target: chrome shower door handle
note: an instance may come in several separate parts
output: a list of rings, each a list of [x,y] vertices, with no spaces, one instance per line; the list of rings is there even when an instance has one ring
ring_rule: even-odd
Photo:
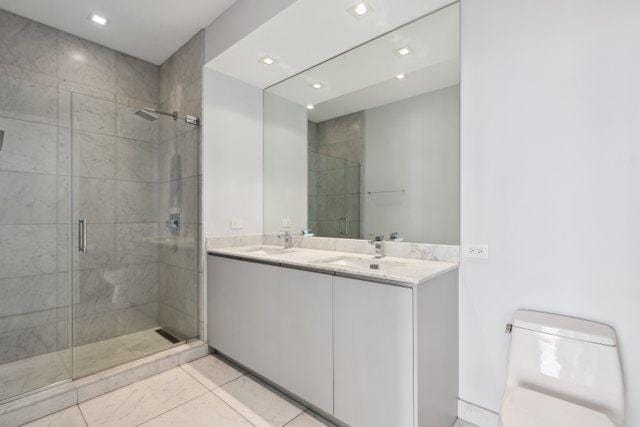
[[[87,253],[87,235],[86,231],[87,219],[85,218],[80,218],[79,221],[79,252],[83,255]]]

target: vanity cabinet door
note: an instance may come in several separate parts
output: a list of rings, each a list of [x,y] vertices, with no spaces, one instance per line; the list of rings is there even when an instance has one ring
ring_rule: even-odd
[[[279,371],[277,334],[279,326],[278,315],[278,288],[280,279],[279,268],[267,265],[219,257],[209,256],[208,269],[208,328],[210,345],[228,356],[265,376],[274,380]]]
[[[334,416],[354,427],[364,426],[369,427],[401,427],[413,425],[413,330],[412,289],[338,277],[333,278],[334,360]]]
[[[330,413],[333,409],[332,320],[332,276],[221,257],[209,256],[208,267],[208,317],[209,345],[311,403]]]
[[[305,271],[281,268],[282,278],[279,289],[279,353],[280,369],[278,383],[287,389],[329,413],[333,413],[332,312],[332,276]]]

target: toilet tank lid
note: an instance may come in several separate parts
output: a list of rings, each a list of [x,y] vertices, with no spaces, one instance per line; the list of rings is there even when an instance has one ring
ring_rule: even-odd
[[[533,331],[599,344],[614,346],[616,345],[616,338],[615,331],[610,327],[603,324],[581,319],[553,314],[527,310],[519,310],[514,313],[512,324],[516,327]]]

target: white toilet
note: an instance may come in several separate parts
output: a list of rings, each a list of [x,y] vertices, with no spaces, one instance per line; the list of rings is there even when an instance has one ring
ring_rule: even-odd
[[[584,320],[551,314],[519,309],[514,315],[511,327],[511,336],[506,389],[502,402],[501,419],[503,427],[624,427],[624,388],[615,332],[612,328],[602,324]]]

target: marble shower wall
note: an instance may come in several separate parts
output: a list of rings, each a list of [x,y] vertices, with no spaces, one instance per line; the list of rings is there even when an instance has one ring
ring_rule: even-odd
[[[140,106],[157,106],[160,92],[160,69],[156,66],[10,13],[0,9],[0,128],[5,130],[5,142],[0,154],[0,364],[66,348],[70,339],[70,302],[75,304],[75,340],[80,345],[159,325],[160,249],[157,243],[160,199],[160,122],[147,122],[132,114]],[[84,256],[76,256],[78,217],[88,217],[89,252]],[[71,296],[71,274],[76,284]],[[71,206],[72,185],[75,205]]]
[[[360,238],[361,208],[361,182],[362,164],[364,157],[364,112],[357,112],[318,123],[308,122],[308,163],[309,226],[318,237]]]
[[[160,124],[160,221],[159,228],[165,238],[160,250],[159,318],[162,326],[180,338],[192,338],[198,336],[199,267],[198,262],[200,219],[199,214],[200,200],[200,128],[180,120],[164,119]],[[202,116],[202,69],[204,62],[204,34],[202,30],[171,56],[160,68],[160,108],[166,111],[178,111],[180,115]],[[178,236],[169,236],[164,225],[170,214],[180,213],[182,227]]]

